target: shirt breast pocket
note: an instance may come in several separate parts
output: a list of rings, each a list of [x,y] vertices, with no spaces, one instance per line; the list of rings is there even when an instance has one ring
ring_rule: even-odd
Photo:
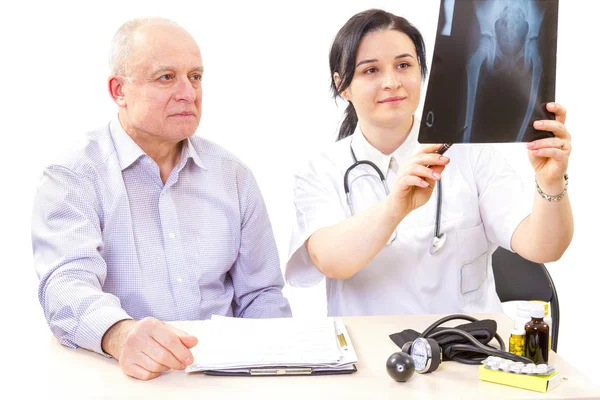
[[[474,227],[463,229],[457,231],[457,242],[460,265],[459,273],[460,305],[464,306],[472,302],[480,299],[484,294],[486,285],[485,284],[488,277],[488,243],[483,224]]]

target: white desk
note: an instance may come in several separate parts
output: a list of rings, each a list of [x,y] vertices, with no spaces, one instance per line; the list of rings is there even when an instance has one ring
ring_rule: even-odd
[[[47,335],[35,347],[39,355],[35,371],[31,375],[31,387],[23,387],[17,397],[32,392],[42,394],[44,398],[68,398],[89,399],[93,398],[198,399],[232,398],[249,399],[293,398],[312,399],[342,399],[351,398],[382,399],[427,398],[444,399],[448,398],[477,399],[509,398],[528,399],[600,399],[600,387],[593,383],[556,354],[551,352],[550,364],[555,365],[565,379],[558,387],[546,394],[480,381],[478,377],[478,367],[451,362],[443,362],[435,373],[420,375],[415,373],[409,381],[404,383],[395,382],[386,374],[385,363],[390,354],[400,350],[389,338],[389,334],[409,328],[421,331],[442,316],[439,315],[370,317],[348,317],[344,319],[359,358],[358,372],[350,375],[263,377],[225,377],[209,376],[199,373],[189,374],[179,371],[171,371],[151,381],[138,381],[123,374],[116,361],[82,349],[73,350],[63,346],[45,332],[40,332],[40,336]],[[504,314],[474,315],[478,318],[494,318],[498,323],[498,331],[507,344],[512,321]],[[175,324],[188,332],[195,322],[182,321]],[[13,398],[15,394],[9,394],[3,383],[1,398]],[[451,321],[448,325],[456,325],[467,321]]]

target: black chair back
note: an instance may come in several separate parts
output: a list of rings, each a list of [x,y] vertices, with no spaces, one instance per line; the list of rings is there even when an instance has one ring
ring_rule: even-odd
[[[492,264],[497,292],[501,302],[524,300],[539,300],[548,302],[550,304],[552,321],[551,334],[551,347],[553,351],[557,352],[557,347],[560,317],[558,296],[552,279],[544,264],[536,263],[525,259],[519,255],[500,247],[492,254]]]

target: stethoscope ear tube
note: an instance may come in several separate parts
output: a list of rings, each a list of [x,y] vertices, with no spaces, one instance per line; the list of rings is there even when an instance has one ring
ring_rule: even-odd
[[[368,165],[372,167],[376,172],[384,185],[386,192],[388,192],[387,187],[385,183],[385,176],[375,163],[371,162],[372,161],[364,160],[358,161],[353,150],[350,145],[351,154],[354,162],[346,171],[344,175],[344,189],[347,196],[349,195],[350,189],[349,191],[348,179],[349,173],[356,167],[360,165]]]

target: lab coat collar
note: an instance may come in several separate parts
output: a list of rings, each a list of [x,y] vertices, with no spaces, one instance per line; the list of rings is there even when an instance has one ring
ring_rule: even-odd
[[[390,164],[391,159],[393,156],[399,165],[404,165],[414,153],[418,144],[418,134],[420,122],[415,115],[413,118],[413,124],[409,133],[406,139],[402,145],[389,155],[384,154],[368,142],[358,124],[352,137],[352,141],[351,145],[358,160],[367,160],[374,163],[386,177]]]

